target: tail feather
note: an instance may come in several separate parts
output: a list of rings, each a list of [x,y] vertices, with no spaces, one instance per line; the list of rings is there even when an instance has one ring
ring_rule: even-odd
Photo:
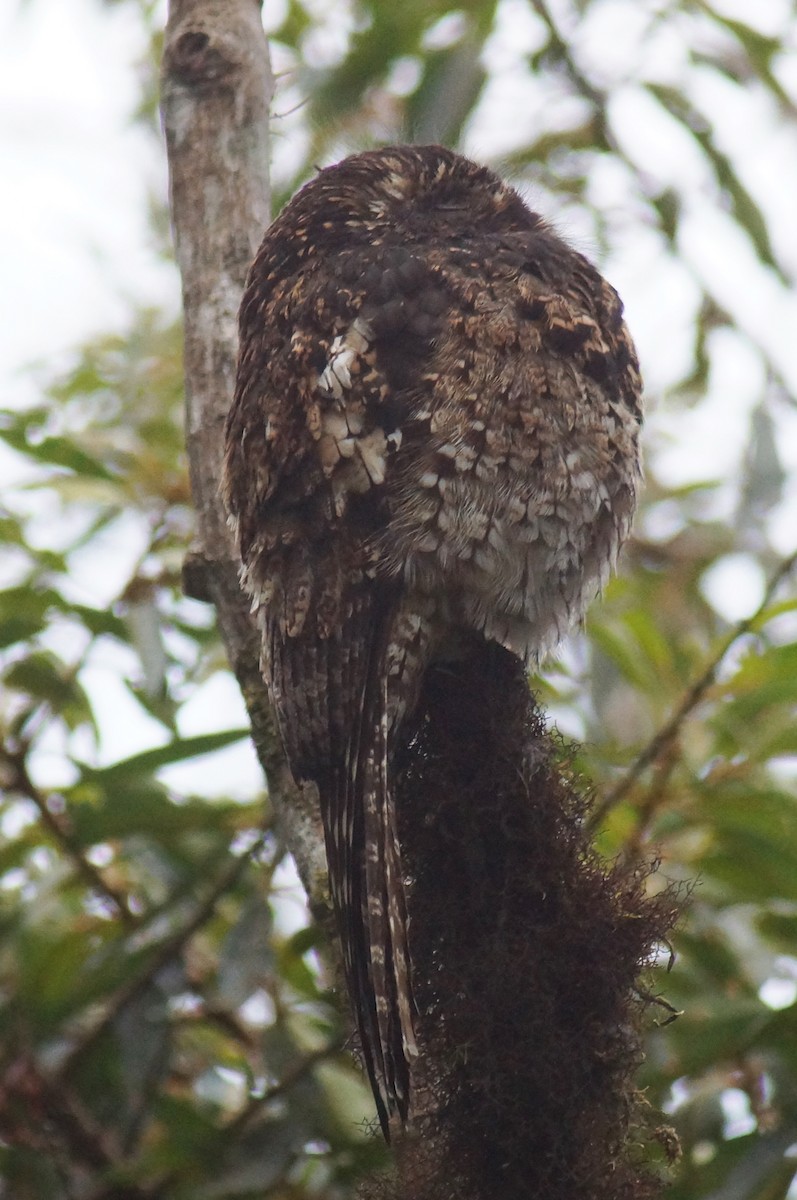
[[[276,624],[267,623],[271,685],[286,750],[294,775],[318,784],[325,833],[331,893],[342,945],[345,973],[366,1067],[383,1131],[388,1139],[391,1116],[407,1117],[410,1062],[416,1051],[406,910],[392,779],[392,753],[409,694],[416,692],[420,681],[407,678],[421,673],[424,654],[401,645],[403,618],[387,595],[377,596],[373,584],[351,597],[351,610],[343,625],[323,638],[306,627],[297,636],[287,636]]]
[[[365,963],[365,993],[359,988],[354,1000],[364,1053],[385,1137],[389,1137],[389,1120],[394,1112],[406,1119],[409,1101],[409,1059],[415,1051],[410,966],[403,884],[393,790],[391,754],[401,710],[388,686],[387,661],[395,614],[389,607],[371,626],[368,655],[363,667],[363,684],[357,716],[349,738],[349,765],[344,782],[346,794],[341,807],[358,815],[362,822],[359,839],[361,869],[359,907],[342,916],[344,923],[353,923],[348,936],[359,942]]]
[[[400,1032],[405,1058],[417,1055],[414,1031],[410,961],[408,941],[408,920],[395,805],[391,764],[391,733],[395,731],[401,716],[390,701],[389,677],[386,672],[381,676],[382,700],[379,713],[378,754],[374,757],[382,766],[381,777],[374,781],[374,792],[378,800],[376,807],[377,822],[371,837],[381,843],[384,852],[383,875],[383,888],[386,905],[387,929],[385,934],[391,947],[393,980],[395,987]],[[366,826],[366,849],[369,843],[369,832]],[[393,709],[393,721],[388,717]]]
[[[400,1014],[403,1009],[411,1015],[411,986],[408,965],[406,918],[402,921],[400,915],[404,911],[403,890],[390,772],[388,714],[383,703],[376,712],[363,748],[365,752],[357,772],[351,781],[354,801],[362,804],[364,831],[365,891],[363,914],[368,942],[368,955],[378,1031],[380,1065],[383,1072],[388,1114],[396,1110],[405,1119],[409,1101],[409,1077],[408,1048],[405,1044]],[[384,691],[379,688],[380,697],[385,700]]]

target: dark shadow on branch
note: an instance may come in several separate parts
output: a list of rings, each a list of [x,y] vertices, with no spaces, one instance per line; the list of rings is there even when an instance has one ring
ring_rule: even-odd
[[[363,1196],[399,1196],[404,1200],[478,1200],[521,1197],[570,1200],[642,1200],[659,1192],[660,1180],[650,1168],[652,1123],[632,1081],[642,1057],[639,1025],[650,994],[637,987],[678,913],[673,892],[647,895],[645,870],[606,864],[592,847],[586,829],[587,802],[562,762],[561,747],[546,729],[518,659],[494,645],[476,641],[469,660],[429,672],[414,731],[404,751],[399,796],[405,863],[412,881],[409,904],[415,988],[420,1014],[421,1054],[414,1077],[415,1104],[411,1127],[398,1152],[398,1182],[370,1184]]]

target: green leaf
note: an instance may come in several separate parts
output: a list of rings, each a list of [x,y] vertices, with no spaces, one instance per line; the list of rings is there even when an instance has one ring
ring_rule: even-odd
[[[96,768],[84,763],[80,764],[86,782],[110,788],[116,782],[121,782],[128,779],[135,780],[151,775],[160,768],[217,751],[249,736],[249,729],[241,728],[222,731],[185,738],[176,738],[160,747],[145,751],[103,768]]]
[[[46,436],[39,439],[31,436],[31,429],[24,417],[6,410],[0,410],[0,438],[13,449],[31,460],[44,465],[61,467],[83,476],[112,482],[113,476],[98,459],[82,450],[71,438],[60,436]]]
[[[784,283],[788,285],[789,281],[773,249],[766,222],[759,208],[742,182],[730,157],[718,148],[714,139],[709,122],[691,103],[683,93],[675,88],[646,81],[642,84],[676,120],[687,128],[712,165],[718,183],[730,201],[733,215],[749,236],[762,262],[773,268]]]
[[[51,652],[42,651],[33,653],[13,663],[5,673],[5,683],[7,687],[46,702],[54,711],[62,716],[70,728],[74,729],[83,724],[87,724],[96,732],[96,726],[88,697],[71,668],[65,667]]]

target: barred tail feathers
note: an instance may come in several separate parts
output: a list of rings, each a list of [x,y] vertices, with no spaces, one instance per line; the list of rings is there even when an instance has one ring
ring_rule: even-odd
[[[351,942],[359,947],[366,963],[367,994],[352,995],[365,1057],[385,1136],[389,1138],[389,1119],[396,1112],[405,1120],[409,1104],[410,1063],[416,1052],[407,917],[394,796],[393,756],[396,740],[408,703],[418,691],[420,681],[408,677],[406,667],[418,668],[422,657],[410,663],[401,644],[406,621],[400,607],[389,603],[372,621],[358,709],[349,737],[348,767],[344,782],[346,794],[341,807],[362,819],[360,895],[359,910],[340,915],[355,927],[350,929]]]
[[[409,1062],[416,1052],[406,910],[394,800],[391,757],[398,726],[421,680],[406,677],[422,673],[423,654],[408,655],[402,640],[404,620],[384,595],[377,600],[372,587],[353,596],[350,616],[326,639],[303,633],[291,639],[273,627],[269,629],[270,681],[285,746],[294,776],[314,780],[319,787],[332,897],[342,946],[347,985],[382,1129],[388,1139],[391,1115],[407,1116],[409,1100]]]
[[[384,1087],[387,1115],[397,1112],[405,1120],[409,1103],[409,1061],[415,1052],[412,999],[406,910],[392,786],[390,755],[390,722],[384,678],[377,681],[378,706],[368,705],[372,719],[361,742],[356,772],[349,780],[353,802],[363,813],[364,879],[362,912],[370,979],[378,1033],[378,1059]]]

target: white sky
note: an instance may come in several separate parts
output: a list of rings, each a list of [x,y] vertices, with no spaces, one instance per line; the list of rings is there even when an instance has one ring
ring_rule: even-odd
[[[165,171],[151,138],[128,122],[139,93],[133,63],[143,47],[140,23],[131,5],[103,8],[94,0],[32,0],[24,7],[19,0],[0,0],[0,153],[3,163],[0,196],[0,253],[4,315],[0,327],[0,374],[11,381],[11,398],[22,385],[14,376],[31,360],[49,361],[95,332],[123,326],[130,302],[177,302],[174,271],[158,263],[150,247],[146,203],[149,186],[164,187]],[[9,401],[8,384],[4,382],[4,401]]]

